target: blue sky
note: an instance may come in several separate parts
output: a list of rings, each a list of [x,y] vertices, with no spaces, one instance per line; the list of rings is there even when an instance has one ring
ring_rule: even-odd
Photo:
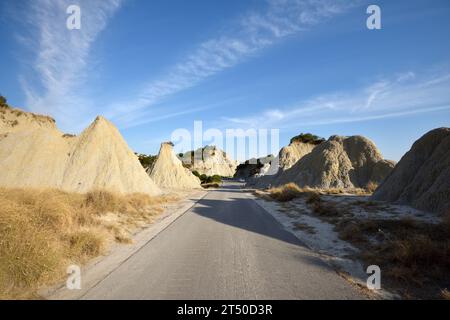
[[[204,128],[280,128],[280,146],[286,145],[291,137],[301,132],[311,132],[327,138],[331,135],[364,135],[374,141],[386,158],[397,160],[408,150],[413,142],[430,129],[450,125],[450,2],[446,0],[349,1],[313,0],[249,0],[242,1],[172,0],[157,1],[120,0],[23,1],[2,1],[0,5],[1,72],[0,79],[0,93],[6,96],[11,104],[31,111],[53,115],[62,131],[78,133],[100,113],[116,124],[133,150],[144,153],[157,153],[161,141],[168,140],[175,129],[182,128],[192,130],[194,120],[202,120]],[[368,4],[379,4],[382,15],[382,30],[368,30],[366,26]],[[66,7],[77,3],[81,9],[81,30],[66,29]]]

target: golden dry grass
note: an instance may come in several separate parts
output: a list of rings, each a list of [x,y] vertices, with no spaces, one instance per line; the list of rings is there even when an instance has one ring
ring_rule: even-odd
[[[429,293],[426,288],[435,286],[439,284],[448,284],[450,280],[448,273],[450,269],[450,230],[444,222],[440,224],[429,224],[406,218],[399,220],[393,220],[341,221],[336,228],[341,238],[354,244],[362,250],[362,258],[368,265],[373,264],[379,265],[384,272],[385,277],[395,287],[401,290],[407,290],[410,295],[421,297],[425,294],[432,298],[439,296],[439,293]],[[368,238],[377,238],[376,244]]]
[[[446,300],[450,300],[450,291],[446,288],[442,290],[441,291],[441,295],[442,299]]]
[[[334,188],[320,189],[320,193],[330,195],[350,194],[357,195],[371,195],[372,193],[373,192],[366,188]]]
[[[346,190],[342,188],[330,188],[322,190],[322,192],[329,195],[333,195],[342,194],[346,193]]]
[[[301,188],[294,183],[289,183],[279,187],[275,187],[268,190],[269,196],[274,200],[281,202],[286,202],[303,196],[307,196],[311,194],[317,192],[312,189],[308,188]]]
[[[277,187],[273,187],[267,190],[267,194],[274,200],[281,202],[286,202],[300,197],[307,196],[314,194],[318,195],[322,194],[327,195],[340,195],[344,194],[365,195],[369,195],[372,193],[371,189],[353,188],[349,189],[339,188],[332,188],[322,189],[306,187],[303,188],[294,183],[288,183]],[[375,186],[371,184],[366,188],[372,188]],[[261,191],[260,193],[256,193],[256,195],[261,196]]]
[[[367,185],[365,189],[370,193],[372,193],[378,188],[378,184],[372,181],[370,181]]]
[[[172,197],[151,197],[145,194],[137,194],[123,195],[105,191],[94,191],[84,194],[72,193],[51,189],[12,189],[0,188],[0,299],[21,298],[34,298],[38,287],[45,284],[51,284],[61,279],[65,274],[65,268],[71,264],[83,264],[88,260],[103,253],[108,244],[113,241],[126,243],[130,241],[130,232],[137,226],[141,226],[152,221],[162,210],[161,205],[176,198]]]

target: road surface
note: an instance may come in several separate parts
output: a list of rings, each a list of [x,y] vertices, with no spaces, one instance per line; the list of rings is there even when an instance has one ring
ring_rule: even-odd
[[[227,183],[223,188],[211,191],[194,206],[84,295],[82,299],[363,299],[361,293],[342,278],[290,233],[284,230],[282,226],[253,200],[251,195],[242,191],[238,183]]]

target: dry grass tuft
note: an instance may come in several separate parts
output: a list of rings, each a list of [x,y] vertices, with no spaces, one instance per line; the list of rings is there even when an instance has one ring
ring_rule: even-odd
[[[281,202],[285,202],[290,201],[301,196],[303,194],[303,190],[293,183],[291,183],[278,187],[272,188],[268,190],[270,197],[277,201]]]
[[[105,245],[104,240],[105,235],[95,233],[90,230],[80,230],[68,235],[67,240],[69,244],[71,258],[81,263],[92,257],[100,255],[103,251]]]
[[[81,264],[92,258],[101,254],[110,241],[130,242],[129,231],[136,225],[151,222],[154,216],[162,211],[159,205],[175,199],[171,197],[153,197],[143,194],[122,195],[104,191],[95,191],[84,194],[71,193],[52,189],[12,189],[0,188],[0,298],[26,298],[35,297],[35,291],[40,285],[53,283],[65,275],[65,268],[72,263]],[[106,219],[108,211],[114,218]]]
[[[294,199],[313,194],[320,197],[320,194],[329,195],[355,194],[356,195],[368,195],[372,193],[366,189],[358,188],[347,189],[341,188],[333,188],[321,189],[305,187],[303,189],[294,183],[288,183],[281,186],[268,189],[266,194],[273,200],[281,202],[285,202],[290,201]],[[264,197],[263,193],[255,191],[255,194],[260,197]]]
[[[345,192],[347,191],[342,188],[330,188],[323,190],[324,193],[329,195],[333,195],[342,194],[347,193]]]
[[[361,249],[362,253],[361,257],[368,265],[375,264],[380,266],[388,280],[396,286],[413,294],[411,290],[417,290],[425,286],[432,286],[436,283],[449,283],[450,257],[450,233],[445,224],[429,224],[411,219],[391,220],[378,219],[380,220],[350,221],[342,221],[335,227],[342,239],[349,241]]]
[[[442,299],[446,300],[450,300],[450,291],[446,288],[442,290],[441,291],[441,295]]]
[[[261,190],[255,189],[257,190],[253,190],[253,195],[267,201],[273,201],[273,198],[266,192]]]
[[[289,183],[278,187],[272,188],[268,190],[269,196],[274,200],[281,202],[285,202],[290,201],[299,197],[308,196],[312,193],[317,193],[313,189],[307,188],[301,188],[294,183]]]
[[[365,188],[367,192],[372,193],[378,188],[378,184],[372,181],[369,181]]]

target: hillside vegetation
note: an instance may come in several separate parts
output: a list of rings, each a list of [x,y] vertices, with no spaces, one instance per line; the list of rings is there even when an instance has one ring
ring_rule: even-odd
[[[298,135],[291,138],[290,143],[299,142],[312,144],[317,145],[327,140],[325,140],[325,139],[316,135],[314,135],[310,133],[302,133]]]
[[[219,175],[217,175],[209,176],[205,174],[201,174],[197,171],[196,170],[192,171],[193,175],[199,178],[201,182],[202,187],[206,188],[215,187],[219,187],[219,185],[222,181],[222,177]]]
[[[135,153],[144,169],[148,169],[151,168],[157,159],[157,156],[155,155],[151,155]]]

